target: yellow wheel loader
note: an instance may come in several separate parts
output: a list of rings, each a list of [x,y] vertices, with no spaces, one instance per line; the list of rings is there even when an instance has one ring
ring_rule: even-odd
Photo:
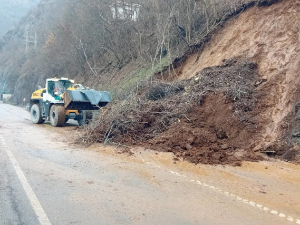
[[[63,126],[69,119],[77,120],[79,125],[87,124],[92,118],[93,112],[103,107],[111,101],[111,97],[108,91],[97,91],[85,88],[79,84],[74,84],[74,80],[70,80],[67,78],[54,78],[46,80],[46,87],[36,91],[32,94],[30,104],[31,121],[36,124],[41,124],[48,120],[50,120],[51,125],[55,127]]]

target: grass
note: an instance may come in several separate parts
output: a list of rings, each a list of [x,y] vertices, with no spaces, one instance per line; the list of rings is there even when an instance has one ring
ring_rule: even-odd
[[[116,97],[122,97],[122,94],[127,93],[136,88],[138,82],[145,80],[149,80],[154,74],[164,70],[162,69],[169,65],[169,61],[167,57],[163,58],[162,57],[162,61],[154,65],[153,69],[151,65],[147,65],[149,66],[140,69],[132,74],[132,76],[128,77],[117,85],[111,88],[110,92],[111,92],[113,98]]]

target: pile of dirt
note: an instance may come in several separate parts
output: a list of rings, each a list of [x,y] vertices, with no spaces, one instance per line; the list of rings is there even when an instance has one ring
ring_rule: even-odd
[[[257,91],[257,87],[263,82],[257,72],[257,65],[254,61],[232,59],[223,61],[222,65],[205,69],[197,74],[194,78],[174,83],[161,83],[148,87],[144,87],[138,95],[112,105],[108,113],[104,113],[97,123],[97,127],[90,130],[82,139],[86,143],[111,141],[131,145],[143,146],[160,151],[174,152],[176,156],[194,163],[230,164],[239,162],[243,160],[254,160],[261,159],[261,155],[254,152],[253,148],[262,128],[262,121],[257,110],[261,110],[262,93]]]
[[[238,162],[242,160],[254,160],[261,159],[260,155],[256,154],[252,151],[253,143],[260,129],[258,120],[254,120],[245,122],[242,118],[234,115],[234,108],[232,104],[226,102],[226,97],[222,94],[208,94],[203,100],[203,106],[196,107],[183,118],[179,119],[176,124],[174,124],[165,132],[146,142],[147,147],[155,150],[173,152],[177,158],[182,158],[194,163],[225,164]]]
[[[168,130],[146,142],[147,147],[155,150],[173,152],[179,158],[183,158],[194,163],[224,164],[231,163],[237,163],[243,160],[257,160],[262,159],[262,155],[252,150],[257,143],[263,127],[263,122],[258,112],[262,110],[264,94],[257,91],[257,87],[264,82],[257,73],[257,64],[249,61],[238,62],[236,58],[226,61],[220,66],[206,68],[198,74],[192,79],[186,81],[186,93],[190,93],[194,97],[200,94],[200,102],[196,104],[183,116],[170,126]],[[197,103],[197,98],[195,98],[195,103]]]

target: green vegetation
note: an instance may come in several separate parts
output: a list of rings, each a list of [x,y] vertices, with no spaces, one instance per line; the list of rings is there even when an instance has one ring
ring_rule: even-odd
[[[170,65],[170,61],[167,57],[163,57],[165,58],[162,58],[161,62],[156,63],[154,66],[150,65],[147,66],[136,71],[133,71],[132,75],[129,75],[125,77],[125,79],[118,83],[118,85],[109,88],[111,93],[113,97],[122,97],[123,93],[127,93],[131,91],[136,89],[138,83],[142,81],[146,81],[150,79],[153,75],[160,72],[166,67]]]

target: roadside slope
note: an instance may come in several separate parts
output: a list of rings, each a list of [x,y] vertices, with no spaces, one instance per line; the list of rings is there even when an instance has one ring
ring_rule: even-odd
[[[176,160],[185,159],[194,163],[228,164],[239,165],[241,161],[250,160],[260,160],[265,158],[264,153],[275,155],[287,160],[295,160],[300,153],[299,146],[293,145],[300,142],[300,115],[297,111],[300,97],[300,79],[297,74],[300,69],[299,57],[300,49],[299,43],[300,39],[300,2],[293,0],[285,0],[268,7],[253,7],[242,13],[236,18],[230,20],[213,35],[210,42],[206,43],[201,50],[191,55],[185,55],[185,62],[175,62],[176,72],[181,75],[172,83],[161,82],[160,78],[166,77],[166,72],[150,83],[139,87],[137,93],[131,98],[113,105],[100,119],[97,128],[86,133],[80,141],[87,143],[100,142],[110,140],[119,143],[142,146],[159,151],[173,152]]]
[[[238,18],[228,21],[224,28],[214,35],[211,41],[207,43],[202,52],[195,53],[187,59],[180,69],[180,79],[190,78],[206,67],[220,65],[224,59],[228,59],[234,57],[251,59],[257,62],[258,66],[258,73],[268,81],[258,88],[262,90],[266,89],[268,93],[266,103],[267,109],[264,113],[265,118],[270,120],[263,135],[264,142],[267,146],[276,141],[281,134],[291,128],[290,124],[285,123],[295,123],[294,119],[285,122],[286,117],[294,113],[294,106],[299,100],[299,92],[300,78],[297,73],[300,69],[300,2],[295,0],[286,0],[265,8],[254,7],[241,14]],[[292,124],[293,128],[298,125]]]

